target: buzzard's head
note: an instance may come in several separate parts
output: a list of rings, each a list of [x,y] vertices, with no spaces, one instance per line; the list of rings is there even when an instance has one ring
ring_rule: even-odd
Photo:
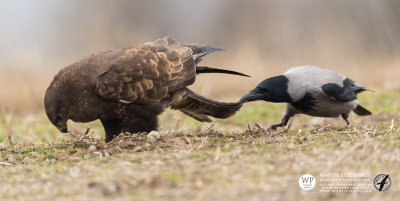
[[[62,92],[64,91],[62,86],[54,80],[50,85],[46,92],[44,102],[45,110],[48,117],[51,122],[57,129],[63,133],[67,133],[68,132],[67,125],[67,121],[69,118],[68,105],[66,100],[69,98]]]

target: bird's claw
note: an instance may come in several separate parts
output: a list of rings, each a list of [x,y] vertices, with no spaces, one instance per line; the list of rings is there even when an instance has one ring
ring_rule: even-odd
[[[124,134],[126,133],[122,132],[116,135],[114,135],[114,137],[109,141],[104,143],[107,145],[108,145],[114,142],[115,140],[116,139],[120,136],[126,135]]]
[[[271,131],[272,131],[276,130],[278,126],[276,125],[272,125],[266,130]]]

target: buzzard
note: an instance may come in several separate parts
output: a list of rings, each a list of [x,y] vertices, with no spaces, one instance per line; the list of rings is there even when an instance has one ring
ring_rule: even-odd
[[[109,142],[122,132],[148,132],[157,129],[158,123],[157,116],[169,107],[180,111],[201,122],[211,122],[209,116],[220,118],[228,118],[241,108],[242,103],[227,103],[210,100],[191,91],[187,87],[195,82],[196,75],[203,73],[223,73],[248,76],[238,72],[197,65],[204,55],[223,49],[204,45],[180,44],[169,36],[152,42],[120,49],[104,51],[90,55],[64,68],[57,73],[46,92],[44,100],[45,111],[50,121],[62,132],[68,132],[66,121],[70,120],[77,122],[90,122],[99,118],[105,129],[105,141]]]

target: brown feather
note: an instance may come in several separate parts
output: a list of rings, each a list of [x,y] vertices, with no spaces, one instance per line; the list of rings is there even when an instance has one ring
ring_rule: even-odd
[[[154,42],[134,47],[118,50],[122,52],[109,55],[113,57],[118,54],[118,58],[109,58],[113,63],[108,65],[111,67],[101,67],[101,74],[97,78],[96,92],[104,98],[121,100],[125,102],[129,102],[148,103],[157,102],[164,98],[168,95],[168,91],[172,91],[189,85],[194,82],[195,74],[195,66],[193,62],[184,62],[191,59],[190,48],[180,45],[168,37]]]
[[[206,116],[212,116],[218,118],[227,118],[233,115],[241,108],[242,104],[241,102],[231,103],[220,102],[208,99],[202,96],[195,93],[188,89],[186,89],[186,92],[180,100],[172,105],[171,108],[180,110],[186,114],[200,121],[205,121],[207,122],[212,121]]]
[[[100,119],[105,129],[106,135],[106,141],[110,141],[121,132],[148,132],[157,129],[157,116],[167,107],[171,106],[200,121],[211,121],[208,116],[219,118],[227,118],[231,116],[241,107],[241,103],[224,103],[210,100],[194,93],[185,87],[194,83],[196,75],[196,65],[202,56],[221,49],[206,46],[192,45],[183,45],[177,42],[170,37],[165,37],[156,41],[121,49],[104,51],[89,55],[79,61],[64,68],[57,74],[47,90],[45,96],[45,105],[46,113],[52,123],[66,131],[66,123],[68,119],[79,122],[87,122]],[[198,71],[205,72],[219,72],[228,73],[232,71],[208,69],[202,68]]]

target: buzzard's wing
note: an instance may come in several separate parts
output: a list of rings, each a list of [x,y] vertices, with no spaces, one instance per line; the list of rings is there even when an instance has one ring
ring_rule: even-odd
[[[195,79],[196,70],[195,67],[195,62],[192,56],[193,52],[190,48],[179,44],[170,37],[168,37],[152,42],[137,46],[108,52],[98,58],[101,67],[97,69],[96,88],[96,93],[104,98],[117,100],[126,103],[136,102],[137,103],[155,103],[166,97],[168,93],[181,89],[193,83]]]

